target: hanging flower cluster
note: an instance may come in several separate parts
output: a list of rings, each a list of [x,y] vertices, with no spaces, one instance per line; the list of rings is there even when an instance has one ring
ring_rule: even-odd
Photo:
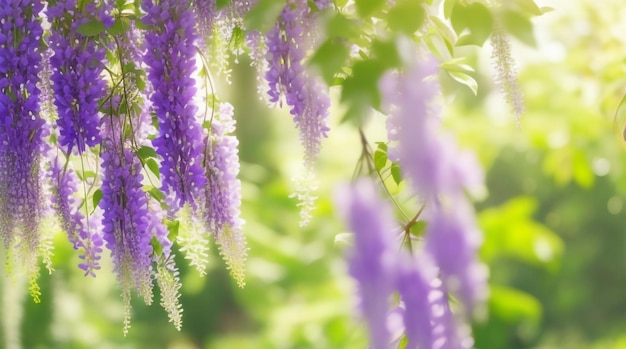
[[[330,102],[329,97],[320,78],[314,75],[305,68],[305,56],[308,50],[315,46],[317,39],[316,21],[319,11],[328,6],[328,1],[320,0],[311,2],[306,0],[290,0],[283,9],[277,22],[267,35],[265,39],[267,47],[267,57],[269,70],[265,74],[269,89],[269,102],[282,104],[284,98],[300,134],[300,141],[304,149],[304,172],[296,180],[298,187],[295,194],[300,202],[301,210],[301,226],[306,225],[310,219],[316,197],[312,194],[316,188],[316,183],[313,173],[313,168],[320,149],[321,141],[326,136],[329,129],[326,123]]]
[[[388,113],[387,126],[389,142],[388,159],[399,163],[405,176],[425,207],[409,224],[414,224],[417,218],[428,221],[422,243],[408,245],[408,249],[400,249],[400,234],[409,234],[410,226],[401,226],[395,223],[389,207],[380,198],[374,181],[364,179],[359,180],[353,185],[340,188],[336,199],[337,205],[355,238],[350,260],[350,273],[358,283],[362,312],[369,326],[372,348],[396,347],[400,338],[392,338],[392,333],[404,333],[408,341],[407,348],[471,348],[473,344],[469,329],[465,322],[485,300],[487,293],[485,268],[477,260],[477,250],[482,238],[475,221],[474,212],[465,193],[482,184],[482,172],[473,154],[458,150],[453,137],[442,129],[439,108],[434,104],[439,88],[434,78],[438,70],[436,60],[427,57],[422,63],[408,62],[405,70],[387,72],[380,81],[384,111]],[[448,301],[448,294],[461,300],[461,307],[453,312]],[[402,328],[391,328],[391,317],[399,315],[402,319]],[[397,291],[401,303],[394,305],[391,301],[391,295]]]
[[[434,104],[439,86],[431,79],[438,71],[435,59],[428,59],[399,72],[388,71],[380,81],[384,109],[388,114],[387,127],[390,143],[388,158],[399,163],[405,176],[424,205],[427,224],[423,243],[398,251],[400,233],[408,234],[410,227],[395,225],[389,208],[379,197],[375,184],[371,181],[363,179],[351,186],[342,188],[337,197],[338,208],[356,237],[350,261],[350,272],[358,283],[362,311],[369,325],[372,348],[387,348],[400,338],[391,338],[390,320],[391,294],[398,292],[404,332],[408,340],[407,348],[472,348],[473,342],[465,320],[473,316],[477,307],[483,303],[487,295],[485,267],[477,261],[477,249],[481,241],[470,202],[466,197],[466,191],[474,189],[482,184],[482,173],[474,156],[458,149],[453,138],[440,127],[439,109]],[[461,300],[461,308],[453,314],[448,301],[448,294]]]
[[[350,256],[350,273],[358,283],[359,289],[360,307],[368,325],[372,349],[397,347],[398,338],[392,338],[392,332],[404,332],[408,339],[407,348],[471,348],[472,342],[467,330],[455,322],[445,295],[446,287],[441,285],[437,276],[437,268],[428,253],[412,255],[406,250],[400,250],[394,235],[396,229],[390,207],[380,197],[375,183],[364,177],[352,185],[340,187],[336,193],[336,201],[338,209],[355,236],[353,250]],[[392,305],[390,300],[393,292],[398,292],[402,303],[395,311],[389,311]],[[403,328],[393,328],[390,318],[399,311],[402,317]]]
[[[247,249],[240,215],[241,185],[237,177],[239,173],[238,142],[234,135],[234,110],[228,103],[221,103],[212,120],[206,120],[197,103],[197,47],[197,30],[202,26],[189,3],[177,1],[143,1],[140,8],[130,2],[68,0],[48,2],[23,0],[4,2],[0,5],[0,24],[5,34],[0,36],[0,196],[0,235],[10,265],[25,265],[31,279],[31,293],[37,302],[40,294],[36,282],[39,258],[43,259],[50,270],[50,247],[44,229],[63,229],[81,260],[78,267],[94,278],[99,270],[103,248],[109,250],[125,306],[124,333],[130,328],[130,300],[134,291],[149,305],[152,301],[154,283],[160,288],[161,304],[178,330],[182,323],[182,310],[179,300],[179,273],[174,261],[173,243],[180,242],[180,251],[201,257],[185,256],[203,270],[209,236],[214,236],[222,255],[238,284],[243,287]],[[139,19],[149,30],[138,30]],[[44,201],[51,201],[51,210],[44,209]]]
[[[481,234],[477,228],[472,207],[466,196],[466,191],[476,191],[483,182],[483,173],[474,154],[459,150],[453,137],[439,126],[441,122],[437,108],[432,105],[438,86],[433,80],[425,81],[428,77],[437,74],[437,62],[431,58],[400,73],[390,73],[382,78],[381,85],[384,99],[390,109],[388,123],[389,139],[396,141],[391,151],[397,159],[415,191],[423,201],[427,208],[429,225],[426,234],[425,250],[434,258],[440,270],[445,289],[457,295],[463,302],[468,313],[472,314],[474,305],[484,300],[486,296],[486,274],[482,265],[477,261],[476,252],[481,242]]]
[[[43,6],[37,1],[25,1],[1,2],[0,7],[0,197],[0,238],[5,249],[17,249],[18,264],[24,264],[31,280],[37,277],[40,236],[39,225],[45,214],[42,185],[42,170],[41,165],[44,133],[42,129],[44,121],[40,115],[38,79],[37,73],[41,66],[42,56],[41,49],[43,30],[38,18]],[[38,288],[30,290],[37,301]]]

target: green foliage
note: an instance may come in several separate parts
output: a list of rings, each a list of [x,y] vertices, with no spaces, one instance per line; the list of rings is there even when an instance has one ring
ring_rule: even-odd
[[[244,17],[244,25],[250,30],[257,30],[263,33],[267,33],[273,26],[285,5],[286,1],[284,0],[259,0],[256,4]]]
[[[422,25],[424,21],[426,13],[425,12],[422,1],[402,0],[396,1],[395,5],[388,11],[386,20],[390,30],[394,32],[402,33],[406,35],[410,35],[416,32]]]
[[[531,46],[536,46],[536,42],[533,31],[533,27],[529,17],[525,14],[517,11],[505,10],[501,15],[504,29],[522,42],[527,44]]]
[[[371,16],[375,16],[380,13],[384,6],[385,6],[386,2],[385,0],[355,0],[355,6],[357,10],[358,15],[363,18],[369,17]]]
[[[485,235],[485,242],[481,249],[481,255],[485,261],[491,262],[500,257],[516,258],[524,262],[534,264],[539,266],[548,265],[553,268],[557,267],[563,248],[563,244],[560,238],[552,231],[546,227],[534,221],[532,216],[537,206],[536,200],[529,197],[518,197],[497,208],[492,208],[482,211],[479,217],[480,225]]]
[[[453,7],[450,18],[453,27],[459,37],[457,45],[473,45],[482,46],[492,32],[494,22],[492,13],[484,4],[477,2],[463,3],[465,2],[459,2]],[[465,29],[470,32],[464,33]]]
[[[86,36],[94,36],[98,35],[102,33],[106,30],[106,28],[102,22],[97,20],[94,20],[90,21],[80,25],[76,30],[81,34],[85,35]]]

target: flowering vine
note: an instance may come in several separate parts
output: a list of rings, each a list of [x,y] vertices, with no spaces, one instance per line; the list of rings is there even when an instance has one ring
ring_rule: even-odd
[[[7,270],[14,265],[21,265],[28,274],[30,291],[35,302],[39,302],[40,291],[36,281],[39,273],[38,258],[43,254],[43,259],[49,261],[50,253],[47,244],[40,244],[44,238],[41,231],[47,227],[44,221],[48,214],[43,202],[44,196],[42,153],[45,148],[43,140],[45,133],[43,129],[44,121],[40,114],[40,94],[38,73],[42,63],[42,55],[41,48],[43,36],[43,29],[38,19],[44,5],[39,1],[25,1],[3,2],[0,6],[0,27],[3,32],[0,36],[0,237],[7,252]]]
[[[305,56],[308,50],[314,47],[316,38],[315,29],[318,11],[328,7],[328,1],[319,1],[309,2],[305,0],[290,0],[282,11],[278,20],[266,37],[267,57],[269,69],[265,75],[269,88],[268,93],[270,102],[282,104],[282,97],[290,108],[290,112],[300,133],[300,141],[304,149],[304,172],[296,180],[298,188],[295,195],[299,200],[301,208],[301,225],[306,225],[310,218],[310,213],[314,207],[313,203],[316,197],[312,193],[316,187],[316,182],[313,175],[313,168],[320,149],[322,138],[326,137],[329,130],[326,122],[330,100],[321,79],[305,69]]]
[[[330,85],[342,85],[342,97],[360,128],[370,107],[387,113],[388,157],[399,169],[424,207],[405,227],[397,224],[371,181],[360,180],[339,190],[337,207],[356,237],[349,259],[349,272],[358,283],[361,309],[370,329],[371,344],[382,349],[398,340],[387,326],[391,313],[400,314],[409,347],[465,347],[472,341],[465,325],[486,299],[486,272],[475,254],[482,240],[467,193],[482,185],[483,174],[474,155],[459,149],[453,136],[442,128],[436,99],[440,89],[431,77],[439,73],[438,60],[426,59],[417,64],[403,43],[423,40],[429,24],[421,20],[428,5],[405,1],[353,2],[322,0],[187,0],[95,0],[17,0],[0,2],[0,246],[7,256],[7,266],[25,265],[33,298],[39,302],[40,291],[36,283],[40,258],[52,272],[51,233],[62,229],[79,255],[78,268],[92,278],[104,267],[102,251],[108,249],[124,305],[124,334],[130,329],[131,298],[135,292],[150,305],[155,285],[159,286],[160,302],[177,330],[182,327],[181,282],[174,255],[179,251],[202,276],[206,274],[211,236],[237,285],[244,287],[248,252],[242,210],[242,184],[234,106],[218,98],[211,74],[217,72],[230,81],[230,59],[236,62],[246,50],[257,70],[257,87],[273,105],[286,104],[296,126],[303,151],[303,170],[293,195],[299,199],[302,226],[311,219],[318,188],[314,171],[324,137],[329,136]],[[490,35],[499,80],[518,117],[522,112],[521,93],[515,77],[507,33],[497,26]],[[410,225],[421,219],[429,221],[417,244],[400,251],[398,237],[410,231]],[[451,23],[455,31],[473,33],[476,22]],[[463,6],[491,17],[486,5],[461,2]],[[448,300],[449,294],[461,300],[461,309],[454,309]],[[348,28],[367,27],[360,38]],[[452,62],[458,80],[467,81]],[[420,20],[394,22],[395,16]],[[456,39],[450,30],[444,40]],[[319,71],[308,69],[311,63],[318,65]],[[447,26],[443,20],[435,31]],[[396,293],[400,302],[390,301]]]

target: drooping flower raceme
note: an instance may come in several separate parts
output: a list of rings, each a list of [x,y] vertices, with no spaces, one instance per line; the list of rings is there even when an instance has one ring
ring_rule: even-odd
[[[106,84],[101,74],[104,67],[105,48],[100,46],[95,40],[78,32],[79,26],[97,17],[106,26],[112,25],[112,19],[107,12],[108,7],[100,1],[89,2],[83,7],[79,8],[76,0],[60,0],[46,10],[46,14],[51,25],[50,46],[54,53],[50,60],[53,71],[52,77],[54,94],[58,115],[56,122],[59,128],[59,134],[58,141],[65,153],[70,154],[75,150],[81,154],[85,151],[87,147],[92,147],[100,143],[99,125],[100,117],[97,103],[104,97]]]
[[[306,71],[304,64],[305,54],[314,44],[317,14],[313,12],[307,0],[290,0],[281,13],[279,19],[272,30],[267,34],[266,41],[268,52],[267,57],[269,65],[269,70],[265,76],[269,85],[270,102],[278,103],[284,97],[300,133],[300,139],[305,151],[305,164],[308,168],[313,164],[320,149],[321,139],[327,136],[328,129],[326,122],[330,101],[323,84],[319,78]],[[327,7],[327,1],[314,1],[319,10]]]
[[[101,228],[101,217],[97,215],[85,215],[83,210],[79,209],[84,203],[79,204],[75,198],[75,194],[78,189],[78,178],[75,172],[67,162],[66,158],[51,150],[48,159],[51,164],[48,175],[50,181],[52,192],[52,205],[61,224],[61,227],[68,235],[69,240],[72,244],[74,249],[80,251],[79,257],[82,261],[78,266],[85,271],[85,276],[88,275],[95,277],[95,271],[100,269],[99,261],[102,250],[103,240],[99,232]]]
[[[152,235],[146,218],[149,214],[145,192],[142,189],[142,182],[141,165],[135,154],[125,149],[120,154],[110,140],[106,140],[102,145],[106,148],[101,154],[104,173],[100,206],[103,210],[103,237],[107,247],[110,251],[119,283],[122,288],[122,296],[126,306],[125,332],[129,326],[130,308],[130,293],[133,288],[143,297],[145,302],[150,304],[152,299],[152,248],[151,243]]]
[[[398,273],[398,262],[395,257],[397,250],[393,233],[395,228],[390,209],[379,198],[375,185],[367,180],[361,180],[352,187],[340,187],[335,196],[338,211],[354,234],[354,248],[349,260],[349,270],[352,277],[356,279],[359,285],[360,306],[369,327],[372,347],[377,349],[387,348],[390,341],[390,334],[386,324],[387,320],[387,313],[390,306],[390,297],[395,288],[394,286]]]
[[[492,48],[492,59],[497,73],[495,79],[500,88],[505,95],[507,101],[512,108],[514,112],[518,126],[519,126],[521,117],[524,112],[523,95],[521,88],[517,80],[515,69],[515,63],[512,56],[509,38],[497,25],[495,30],[492,34],[490,40]]]
[[[37,85],[39,80],[37,73],[41,66],[42,54],[41,50],[43,30],[38,18],[44,4],[36,0],[23,0],[21,1],[4,1],[0,3],[0,176],[0,236],[6,248],[18,245],[21,262],[26,263],[28,273],[37,273],[37,248],[39,244],[39,225],[43,210],[42,199],[40,161],[43,147],[42,132],[43,120],[40,115],[39,100],[40,91]]]
[[[158,202],[152,200],[144,188],[142,168],[146,159],[137,148],[145,150],[149,143],[148,136],[152,132],[151,119],[148,109],[151,105],[139,87],[141,78],[137,71],[141,66],[143,56],[140,45],[140,37],[131,22],[127,31],[115,41],[115,46],[111,49],[120,60],[119,73],[112,73],[109,94],[105,103],[101,130],[102,142],[100,154],[102,161],[103,172],[102,193],[99,206],[104,210],[103,221],[103,230],[107,248],[110,250],[125,306],[124,334],[130,326],[130,299],[132,289],[136,290],[149,305],[152,300],[153,277],[160,288],[161,304],[178,330],[182,324],[182,311],[178,301],[180,285],[172,251],[172,243],[167,236],[169,232],[164,223],[165,213]]]
[[[392,307],[391,296],[393,292],[398,292],[400,301],[400,313],[403,320],[404,332],[408,338],[407,348],[431,349],[436,348],[463,349],[457,328],[443,293],[438,287],[437,270],[430,256],[418,250],[414,256],[399,246],[398,233],[401,229],[393,220],[390,207],[381,199],[373,181],[369,179],[360,179],[353,185],[340,187],[335,198],[337,208],[354,235],[354,244],[349,259],[350,274],[357,281],[361,310],[368,324],[371,348],[378,349],[390,348],[397,339],[391,337],[391,327],[396,327],[391,320],[398,312],[388,310]]]
[[[231,58],[231,54],[234,54],[234,59],[237,63],[238,56],[242,51],[245,32],[244,23],[244,15],[256,4],[256,0],[233,0],[228,2],[228,5],[218,8],[215,0],[192,0],[192,6],[196,17],[196,21],[198,32],[198,46],[207,59],[206,63],[218,73],[224,76],[227,82],[231,83],[231,74],[232,70],[229,65]]]
[[[175,0],[154,1],[149,0],[142,3],[142,7],[146,13],[142,22],[154,27],[154,31],[148,32],[145,37],[146,49],[144,60],[148,68],[148,77],[154,89],[151,99],[159,124],[159,134],[152,142],[162,159],[160,170],[163,191],[166,195],[169,207],[174,213],[186,203],[193,204],[207,181],[202,164],[202,137],[201,128],[195,118],[197,107],[191,102],[196,91],[195,83],[191,75],[195,70],[195,47],[194,16],[191,9],[183,2]]]
[[[481,235],[476,225],[473,209],[465,194],[482,184],[483,174],[473,154],[459,150],[451,134],[445,132],[440,126],[440,121],[435,108],[428,107],[437,88],[434,82],[424,79],[437,72],[437,64],[433,59],[414,66],[401,73],[388,73],[381,82],[381,92],[389,110],[388,129],[390,139],[394,141],[392,150],[415,191],[427,206],[429,224],[426,233],[426,252],[432,256],[440,270],[444,289],[457,295],[463,302],[464,307],[470,314],[476,304],[480,304],[486,297],[486,273],[483,266],[478,262],[476,254],[481,241]]]
[[[207,43],[213,31],[215,21],[218,15],[218,11],[216,8],[216,0],[192,0],[192,7],[195,17],[195,22],[197,27],[198,39],[198,43],[201,50],[205,53],[207,52]]]
[[[329,6],[328,1],[322,0],[315,1],[299,0],[289,0],[281,13],[277,22],[266,36],[265,41],[267,48],[267,58],[269,70],[264,74],[269,86],[268,94],[270,102],[282,104],[283,97],[289,107],[300,136],[300,141],[304,149],[303,173],[299,174],[295,179],[297,188],[293,196],[298,198],[301,211],[301,226],[308,224],[316,197],[313,193],[317,187],[313,169],[316,160],[321,146],[322,139],[327,136],[329,129],[326,122],[330,100],[325,87],[320,78],[305,69],[305,56],[308,51],[313,48],[318,40],[318,31],[316,27],[318,12]]]
[[[208,176],[206,189],[205,215],[206,223],[220,247],[220,251],[233,276],[242,288],[244,284],[244,273],[247,248],[242,226],[244,222],[240,217],[241,195],[241,182],[237,177],[239,173],[238,140],[233,134],[235,127],[235,122],[233,118],[233,107],[227,103],[221,103],[219,112],[212,122],[210,135],[207,140],[206,155],[206,169]]]

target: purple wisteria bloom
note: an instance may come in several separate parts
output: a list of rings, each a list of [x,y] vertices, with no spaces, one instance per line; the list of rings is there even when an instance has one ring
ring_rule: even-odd
[[[138,147],[147,147],[149,143],[148,134],[154,134],[149,109],[151,105],[146,96],[145,91],[140,91],[136,69],[140,67],[143,57],[139,35],[132,22],[129,29],[115,41],[116,45],[112,48],[121,61],[121,74],[115,75],[119,80],[114,80],[105,105],[105,115],[102,121],[101,134],[103,140],[100,153],[103,170],[102,193],[100,207],[104,210],[103,225],[104,239],[112,257],[118,281],[121,287],[125,310],[124,334],[130,326],[131,290],[136,290],[149,305],[152,301],[152,282],[155,278],[160,289],[161,304],[178,330],[182,324],[182,310],[178,301],[180,282],[172,253],[172,243],[167,236],[169,232],[164,223],[165,212],[156,200],[152,200],[144,189],[142,168],[143,164],[138,152],[133,151]],[[122,105],[128,106],[125,110]]]
[[[368,324],[372,349],[382,349],[396,347],[397,337],[391,338],[391,330],[396,336],[399,329],[408,337],[407,349],[458,349],[467,348],[467,343],[472,343],[471,337],[463,334],[463,328],[452,314],[438,274],[438,269],[430,255],[421,250],[413,251],[413,255],[399,245],[398,233],[401,229],[393,220],[390,207],[379,196],[374,182],[369,179],[361,179],[352,185],[341,187],[336,194],[337,209],[354,235],[354,244],[349,259],[350,274],[357,281],[361,310]],[[400,305],[390,312],[391,296],[395,291],[399,295]],[[402,319],[403,325],[396,320],[399,315]]]
[[[79,26],[90,21],[95,17],[106,26],[112,25],[112,19],[108,14],[108,6],[99,1],[89,2],[83,7],[79,8],[76,0],[59,0],[52,6],[48,7],[46,14],[51,24],[49,43],[54,53],[50,60],[53,71],[52,77],[55,99],[58,115],[57,124],[59,128],[59,134],[58,141],[65,153],[70,154],[75,150],[82,154],[88,147],[92,147],[100,143],[99,124],[100,117],[98,107],[99,100],[104,97],[106,84],[101,74],[104,67],[105,48],[100,46],[97,41],[78,32]]]
[[[403,316],[405,332],[408,339],[407,348],[424,348],[428,349],[432,348],[435,340],[433,330],[433,325],[435,318],[433,311],[433,303],[430,298],[432,293],[435,291],[432,284],[436,277],[436,269],[430,260],[425,255],[418,255],[415,259],[406,254],[402,254],[398,262],[398,277],[397,286],[399,294],[404,304],[404,312]]]
[[[269,68],[265,76],[269,86],[269,101],[275,103],[280,102],[283,95],[287,104],[291,107],[290,111],[300,132],[300,139],[305,151],[305,164],[307,168],[312,166],[319,152],[322,138],[327,136],[328,128],[326,122],[330,100],[324,86],[319,77],[313,75],[305,69],[304,60],[307,51],[313,47],[316,37],[316,31],[315,24],[318,17],[316,11],[323,9],[328,6],[328,1],[312,1],[318,9],[312,10],[307,0],[290,0],[282,11],[278,20],[274,27],[266,36],[267,52],[267,57]]]
[[[40,115],[39,100],[40,91],[37,86],[39,79],[37,74],[41,64],[42,54],[40,50],[43,31],[38,17],[43,7],[42,1],[30,0],[0,2],[0,167],[0,237],[6,247],[15,242],[24,253],[23,257],[33,260],[37,255],[37,247],[39,243],[38,230],[42,212],[42,197],[40,175],[40,165],[42,145],[42,127],[44,122]]]
[[[442,131],[439,113],[439,107],[434,104],[439,88],[435,80],[424,80],[438,73],[438,64],[436,60],[432,59],[401,73],[388,73],[381,81],[380,87],[389,115],[387,123],[388,137],[392,143],[389,150],[390,159],[400,162],[403,172],[411,179],[414,190],[426,201],[434,201],[439,194],[451,194],[474,188],[482,183],[483,173],[472,153],[459,151],[453,136]]]
[[[469,202],[464,199],[455,199],[454,206],[449,209],[440,209],[432,211],[428,218],[428,225],[426,233],[426,244],[425,248],[433,257],[439,266],[442,279],[448,291],[458,296],[468,314],[472,314],[475,305],[483,301],[487,294],[487,287],[486,283],[487,273],[486,267],[478,262],[477,251],[482,242],[482,235],[475,221],[475,213]]]
[[[209,39],[212,35],[214,24],[219,12],[216,8],[216,0],[192,0],[192,7],[195,17],[195,22],[197,26],[198,38],[199,46],[204,54],[207,52],[207,44]]]
[[[152,280],[152,247],[150,243],[152,238],[150,227],[148,205],[145,193],[142,189],[141,163],[134,153],[128,150],[118,150],[110,139],[106,139],[103,145],[103,150],[101,154],[103,171],[102,194],[100,206],[103,210],[103,237],[107,247],[110,251],[119,282],[123,289],[123,297],[130,297],[130,287],[134,287],[144,298],[148,304],[151,300]]]
[[[77,192],[79,180],[74,170],[69,167],[65,158],[56,153],[56,151],[51,151],[48,157],[51,162],[48,175],[51,184],[52,194],[52,206],[58,217],[62,228],[68,235],[69,240],[72,244],[74,249],[80,251],[79,257],[82,261],[78,266],[85,271],[85,276],[90,275],[95,277],[95,271],[100,269],[99,261],[101,257],[103,241],[99,232],[101,228],[101,217],[97,215],[84,215],[80,209],[74,194]]]
[[[148,25],[153,26],[154,30],[147,33],[145,38],[146,50],[144,60],[148,68],[148,77],[154,89],[151,99],[159,124],[159,134],[153,141],[156,151],[162,158],[160,170],[163,191],[168,198],[168,205],[174,213],[186,203],[194,205],[196,199],[205,185],[206,179],[202,163],[202,133],[201,128],[195,117],[197,109],[192,100],[196,91],[195,82],[191,75],[195,70],[195,47],[194,16],[191,9],[183,2],[176,0],[166,0],[156,3],[149,0],[142,3],[142,7],[146,14],[141,20]]]
[[[479,263],[476,254],[481,241],[481,235],[475,223],[473,210],[465,194],[481,185],[483,180],[483,173],[474,155],[460,150],[451,134],[442,130],[437,108],[430,106],[438,90],[437,84],[424,78],[437,73],[437,62],[432,59],[411,67],[400,73],[388,73],[381,81],[381,89],[386,106],[389,112],[388,127],[389,138],[392,142],[391,153],[394,160],[398,161],[415,191],[427,206],[429,213],[429,224],[426,234],[426,253],[430,254],[441,271],[444,289],[448,292],[452,292],[462,300],[465,308],[470,314],[475,305],[483,301],[486,296],[486,273],[483,266]]]
[[[218,117],[214,118],[211,125],[211,132],[207,140],[209,144],[206,148],[206,169],[208,176],[205,196],[206,200],[205,207],[206,224],[213,233],[220,247],[220,251],[238,284],[243,288],[244,282],[244,268],[247,251],[245,237],[242,230],[243,221],[240,217],[241,195],[241,183],[237,177],[239,173],[238,140],[233,134],[235,127],[235,122],[233,118],[233,105],[221,102]]]
[[[389,330],[387,326],[387,315],[390,304],[390,297],[395,288],[398,272],[398,261],[396,257],[398,249],[393,232],[396,227],[393,221],[390,209],[381,199],[373,182],[363,179],[351,186],[340,187],[336,193],[335,199],[339,212],[354,235],[354,247],[349,259],[349,270],[352,277],[358,282],[361,310],[368,324],[372,347],[376,349],[388,348],[391,339]]]

